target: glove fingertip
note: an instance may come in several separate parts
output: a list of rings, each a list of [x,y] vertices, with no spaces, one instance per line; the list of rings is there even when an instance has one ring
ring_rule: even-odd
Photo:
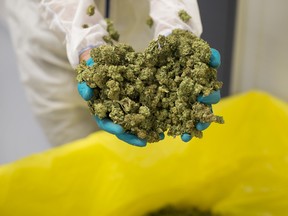
[[[214,68],[218,68],[221,64],[221,57],[219,51],[213,48],[211,48],[211,55],[209,65]]]
[[[219,90],[212,92],[210,95],[206,96],[200,95],[197,97],[197,101],[201,103],[208,104],[215,104],[219,102],[221,98],[220,90]]]
[[[160,133],[159,136],[160,140],[163,140],[165,137],[164,133]]]
[[[210,96],[214,99],[211,101],[211,104],[215,104],[219,102],[221,98],[221,95],[220,90],[218,90],[211,93],[212,96]]]
[[[107,126],[105,124],[104,129],[105,130],[110,133],[113,134],[120,134],[124,133],[124,130],[122,126],[118,125],[113,123],[113,125]]]
[[[86,83],[87,82],[81,82],[80,84],[79,82],[77,86],[78,90],[78,91],[81,97],[86,101],[90,100],[93,96],[94,94],[93,89],[89,87]]]
[[[206,129],[210,126],[211,123],[205,123],[201,122],[196,124],[196,129],[200,131],[202,131]]]
[[[147,141],[135,139],[135,140],[131,142],[132,145],[140,147],[145,147],[147,145]]]
[[[131,145],[141,147],[145,147],[147,145],[147,141],[143,139],[141,139],[136,136],[132,134],[126,133],[122,133],[124,134],[120,134],[116,135],[118,139],[119,139]]]
[[[189,142],[192,138],[192,136],[190,134],[186,133],[185,133],[181,135],[181,138],[183,142]]]

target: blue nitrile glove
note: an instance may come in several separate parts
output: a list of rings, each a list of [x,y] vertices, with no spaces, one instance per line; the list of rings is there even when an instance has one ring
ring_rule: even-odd
[[[139,146],[141,147],[146,146],[147,142],[146,140],[138,138],[136,135],[131,134],[124,131],[123,127],[117,124],[113,123],[113,121],[108,118],[101,119],[95,115],[95,119],[99,127],[103,130],[110,133],[115,135],[121,140],[132,145]],[[78,83],[78,91],[82,98],[87,101],[91,99],[93,96],[93,89],[88,86],[85,82],[81,82],[83,83]],[[86,61],[87,66],[92,66],[94,63],[92,58],[91,58]],[[160,138],[164,140],[164,134],[160,134]]]
[[[209,95],[205,97],[201,95],[198,96],[197,101],[208,105],[211,105],[211,110],[212,108],[212,104],[215,104],[219,102],[221,97],[220,92],[220,90],[212,92],[210,95]],[[209,65],[214,68],[218,68],[219,67],[221,63],[220,54],[216,49],[211,48],[211,55]],[[196,129],[200,131],[202,131],[206,129],[210,126],[211,123],[206,123],[200,122],[196,124]],[[191,140],[192,138],[191,134],[185,133],[181,135],[181,137],[182,141],[187,142]]]

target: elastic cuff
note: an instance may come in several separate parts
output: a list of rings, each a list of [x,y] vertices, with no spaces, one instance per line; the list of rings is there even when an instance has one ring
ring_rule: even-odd
[[[84,48],[78,52],[79,57],[81,55],[86,51],[90,49],[92,49],[99,46],[100,45],[96,46],[90,45],[88,47]]]
[[[85,52],[86,51],[90,49],[92,49],[98,47],[102,45],[106,45],[105,44],[104,42],[99,42],[95,45],[90,45],[80,50],[78,53],[79,56]]]

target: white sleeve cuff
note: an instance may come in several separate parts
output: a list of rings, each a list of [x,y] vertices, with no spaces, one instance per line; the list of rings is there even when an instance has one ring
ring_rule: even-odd
[[[76,67],[79,63],[79,55],[82,51],[88,47],[93,47],[98,46],[104,44],[103,36],[108,35],[106,30],[107,26],[106,22],[103,17],[98,10],[93,0],[68,0],[42,0],[40,8],[41,13],[48,24],[50,29],[55,31],[60,39],[66,42],[67,55],[70,63],[72,67]],[[91,5],[95,5],[95,15],[90,16],[86,13],[87,9]],[[84,24],[88,25],[88,28],[83,28]]]

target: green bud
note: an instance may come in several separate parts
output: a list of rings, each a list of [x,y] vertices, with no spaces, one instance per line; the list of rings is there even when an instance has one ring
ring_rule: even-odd
[[[180,10],[178,13],[179,16],[183,22],[187,23],[191,18],[191,16],[184,10]]]
[[[106,29],[108,33],[111,38],[112,39],[116,41],[118,41],[120,36],[119,34],[114,27],[114,23],[109,19],[106,19],[107,27],[107,29]]]
[[[209,45],[203,40],[197,37],[190,32],[178,29],[174,31],[167,37],[159,36],[157,40],[151,41],[143,53],[135,52],[133,48],[127,44],[107,45],[100,46],[91,50],[90,54],[95,63],[92,67],[86,66],[85,62],[81,62],[76,69],[78,82],[85,82],[92,88],[94,88],[94,97],[88,102],[91,113],[101,118],[108,117],[114,122],[121,125],[125,130],[141,138],[145,139],[149,142],[156,142],[160,140],[159,133],[167,131],[168,135],[175,137],[184,133],[188,133],[195,137],[201,138],[203,133],[197,130],[196,126],[198,122],[209,122],[223,123],[222,117],[214,115],[209,105],[207,105],[197,102],[197,97],[201,94],[206,96],[222,87],[222,83],[217,80],[217,71],[209,66],[209,60],[211,55]]]
[[[90,5],[90,7],[89,5],[86,11],[87,15],[92,16],[95,14],[95,6],[94,5]]]
[[[83,23],[82,28],[88,28],[90,26],[88,24],[84,24]]]
[[[152,18],[150,17],[146,20],[146,24],[151,28],[152,28],[154,22]]]

